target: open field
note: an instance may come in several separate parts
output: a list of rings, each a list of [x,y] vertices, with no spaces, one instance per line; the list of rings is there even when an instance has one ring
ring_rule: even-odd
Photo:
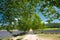
[[[33,34],[33,35],[29,35],[30,37],[29,38],[32,36],[33,37],[34,36],[34,37],[38,37],[40,40],[60,40],[60,30],[57,30],[57,31],[56,30],[47,30],[47,31],[46,30],[43,30],[43,33],[40,33],[40,30],[39,33],[36,34]],[[19,40],[23,39],[28,36],[28,34],[25,34],[25,35],[20,35],[20,36],[19,35],[15,37],[12,36],[8,36],[9,34],[7,35],[7,32],[5,33],[4,31],[3,33],[0,33],[0,36],[5,36],[5,38],[2,38],[2,40],[10,40],[10,39],[14,39],[15,40],[15,39],[19,39]],[[59,33],[56,33],[56,32],[59,32]],[[38,32],[37,30],[36,32]],[[46,33],[45,33],[46,32]],[[53,33],[52,32],[53,32]],[[55,32],[55,33],[54,33]],[[31,33],[30,33],[31,34]],[[34,35],[35,35],[35,36]],[[6,37],[7,36],[7,37]]]
[[[60,28],[45,28],[43,29],[38,29],[41,30],[60,30]]]
[[[45,30],[60,30],[60,28],[44,28],[46,29],[42,29]]]

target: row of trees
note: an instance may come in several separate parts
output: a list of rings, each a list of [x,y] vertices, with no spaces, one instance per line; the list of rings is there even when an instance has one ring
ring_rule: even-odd
[[[44,23],[42,25],[41,22],[42,21],[41,18],[38,16],[38,12],[41,12],[46,18],[50,20],[47,20],[47,22],[49,22],[50,23],[50,21],[53,21],[54,19],[60,19],[60,15],[59,12],[55,10],[55,8],[54,7],[58,8],[57,7],[60,8],[59,4],[60,4],[59,0],[0,0],[0,13],[3,16],[1,17],[0,23],[2,23],[2,26],[4,26],[4,24],[8,24],[8,27],[6,29],[9,30],[9,28],[11,28],[12,27],[12,29],[14,28],[14,29],[19,29],[19,30],[29,30],[31,27],[32,29],[44,28],[45,25],[44,25]],[[16,19],[18,19],[16,20]],[[13,27],[12,26],[13,26]]]
[[[47,28],[60,28],[60,23],[48,23],[50,24],[46,24]]]

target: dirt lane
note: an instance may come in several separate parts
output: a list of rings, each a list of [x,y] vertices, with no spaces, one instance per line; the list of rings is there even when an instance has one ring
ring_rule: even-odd
[[[26,34],[22,40],[57,40],[55,38],[45,37],[38,37],[37,35],[33,34],[28,34],[27,36]]]
[[[27,34],[29,35],[25,35],[25,37],[21,40],[39,40],[41,39],[36,36],[38,35],[31,34]]]

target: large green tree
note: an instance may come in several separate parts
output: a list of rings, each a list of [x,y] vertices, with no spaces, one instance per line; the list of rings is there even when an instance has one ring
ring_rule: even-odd
[[[33,14],[32,13],[31,18],[27,18],[25,21],[25,18],[21,19],[18,19],[18,24],[17,29],[26,31],[26,30],[30,31],[28,30],[31,29],[35,30],[45,28],[45,26],[43,26],[44,24],[40,22],[42,21],[38,15],[37,14]]]
[[[9,26],[11,26],[12,25],[13,27],[12,22],[14,22],[14,24],[16,24],[16,21],[15,18],[17,18],[18,19],[18,22],[17,22],[19,26],[19,23],[21,21],[20,25],[21,24],[21,28],[22,26],[25,25],[26,27],[30,25],[31,26],[32,24],[34,24],[32,28],[34,28],[34,26],[36,26],[42,22],[39,22],[40,21],[39,18],[38,18],[39,16],[37,15],[38,17],[36,18],[36,16],[32,16],[35,15],[36,13],[38,14],[38,12],[41,12],[46,18],[50,20],[47,20],[48,22],[53,21],[54,19],[60,19],[60,12],[57,11],[56,10],[55,8],[60,8],[59,4],[60,4],[60,1],[59,0],[0,0],[0,14],[2,14],[2,18],[0,22],[4,24],[4,23],[9,23]],[[35,24],[35,23],[38,23],[38,24]],[[24,24],[22,25],[22,23]],[[27,25],[28,23],[29,25]],[[16,27],[14,27],[15,29]],[[32,19],[34,19],[32,20]],[[17,26],[15,25],[15,26]],[[35,17],[35,18],[34,18]],[[26,25],[25,24],[26,24]]]

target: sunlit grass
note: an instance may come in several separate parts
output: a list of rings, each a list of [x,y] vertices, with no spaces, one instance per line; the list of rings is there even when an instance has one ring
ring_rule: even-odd
[[[42,29],[45,30],[60,30],[60,28],[44,28],[46,29]]]

